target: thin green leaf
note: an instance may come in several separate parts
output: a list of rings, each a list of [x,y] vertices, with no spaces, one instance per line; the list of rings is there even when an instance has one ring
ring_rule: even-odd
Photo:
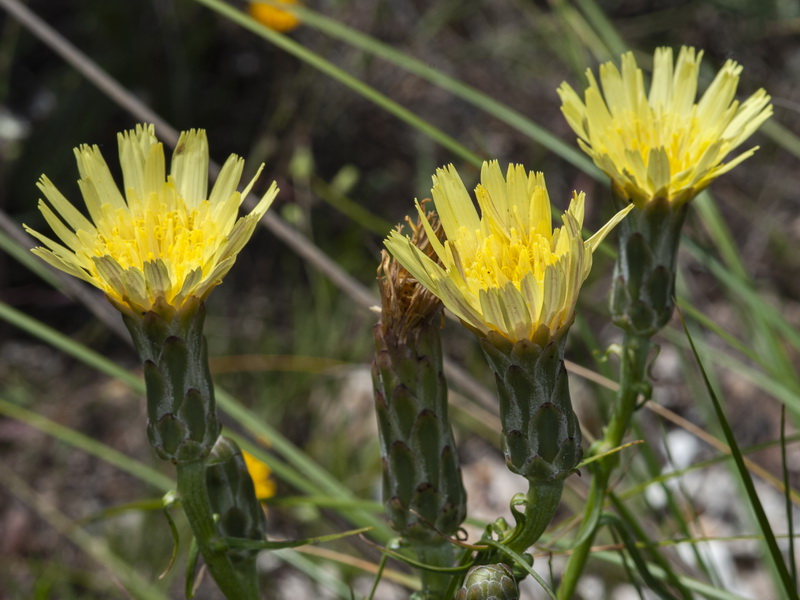
[[[194,597],[197,588],[198,588],[203,571],[197,572],[197,566],[199,559],[200,553],[196,538],[192,536],[190,544],[186,568],[186,572],[184,590],[186,597],[190,600]]]
[[[706,460],[695,463],[687,467],[658,475],[618,493],[619,499],[626,500],[644,492],[645,489],[651,485],[659,483],[663,483],[671,479],[678,478],[694,470],[698,470],[706,468],[713,465],[721,463],[732,458],[730,454],[722,454]],[[743,455],[752,454],[781,443],[779,440],[771,440],[740,449]],[[800,433],[795,433],[794,435],[786,437],[786,443],[791,443],[800,441]],[[790,488],[791,497],[795,503],[800,504],[800,495],[794,490]]]
[[[313,175],[311,179],[311,190],[318,197],[355,223],[367,230],[380,235],[386,235],[388,231],[392,229],[393,225],[384,219],[374,214],[338,190],[320,177]]]
[[[388,559],[387,555],[383,554],[382,553],[381,557],[376,575],[367,600],[373,600],[387,563]]]
[[[782,337],[792,344],[795,348],[800,349],[800,332],[773,306],[769,304],[753,289],[751,281],[745,277],[740,277],[734,274],[706,251],[701,248],[694,242],[684,237],[682,241],[682,247],[690,252],[693,258],[699,261],[703,266],[709,270],[719,283],[729,290],[730,297],[738,300],[744,304],[748,311],[759,314],[773,328],[780,333]]]
[[[351,592],[349,587],[338,579],[337,575],[333,573],[328,569],[310,560],[306,557],[296,551],[288,549],[274,551],[274,555],[278,556],[281,560],[289,564],[302,571],[311,578],[323,586],[333,591],[341,598],[347,600],[351,599]]]
[[[39,430],[71,446],[82,450],[130,474],[162,491],[166,491],[175,487],[174,481],[165,475],[117,451],[103,443],[88,437],[74,430],[59,424],[33,412],[0,398],[0,414],[15,419]],[[5,306],[0,302],[0,316]]]
[[[793,527],[793,511],[792,498],[786,450],[787,443],[786,434],[786,408],[784,404],[781,408],[780,434],[781,456],[781,462],[784,485],[785,507],[787,518],[789,545],[788,560],[792,578],[795,588],[797,587],[797,569],[795,557],[795,551]]]
[[[690,590],[702,595],[711,600],[747,600],[747,598],[686,576],[678,576],[680,583]],[[592,554],[593,558],[615,565],[622,566],[622,560],[617,553],[605,551],[599,551]],[[648,564],[648,569],[653,576],[659,579],[666,579],[666,574],[663,569],[655,565]]]
[[[170,509],[178,503],[177,493],[170,491],[163,497],[161,502],[164,515],[167,521],[172,536],[173,546],[170,558],[164,571],[157,578],[162,579],[167,575],[174,565],[178,554],[180,538],[177,527],[169,512]]]
[[[229,537],[224,540],[229,547],[236,549],[251,550],[276,550],[328,542],[364,533],[370,530],[370,526],[338,533],[297,540],[274,541],[270,540],[255,540],[244,538]]]
[[[91,535],[81,528],[38,493],[4,463],[0,460],[0,484],[4,487],[24,505],[33,509],[41,518],[62,535],[71,541],[96,562],[109,572],[110,576],[118,581],[133,598],[144,600],[168,600],[168,596],[160,589],[144,579],[137,573],[136,568],[126,562],[112,551],[105,541]]]
[[[590,456],[589,458],[583,460],[576,468],[579,469],[587,465],[626,449],[644,443],[644,440],[634,440],[634,441],[621,445],[603,453]]]
[[[608,18],[603,11],[594,0],[576,0],[576,3],[604,42],[609,53],[616,57],[621,55],[628,50],[628,46],[618,32],[615,26]]]
[[[334,38],[381,58],[449,92],[513,127],[533,140],[600,181],[606,178],[584,154],[571,145],[566,143],[527,117],[494,98],[387,44],[381,42],[370,36],[306,7],[294,6],[290,8],[309,26],[319,30]]]
[[[291,466],[313,481],[321,495],[329,494],[334,497],[357,500],[353,493],[299,449],[275,429],[237,401],[229,394],[220,388],[216,388],[218,406],[257,439],[262,438],[268,440],[273,449],[284,457]],[[341,508],[340,512],[358,526],[372,527],[375,538],[384,541],[394,536],[383,520],[372,513],[357,509],[347,509]]]
[[[671,584],[684,600],[691,600],[692,596],[677,576],[669,563],[658,551],[655,544],[651,541],[631,511],[620,501],[612,491],[609,496],[620,516],[607,513],[603,514],[601,521],[614,526],[622,539],[637,567],[639,573],[649,587],[664,597],[673,598],[652,575],[649,564],[643,558],[631,549],[638,547],[629,532],[628,528],[641,540],[641,544],[648,550],[653,562],[662,568],[664,575],[664,580]]]
[[[721,352],[710,352],[710,345],[698,339],[695,343],[705,355],[709,356],[712,363],[724,367],[769,394],[783,403],[796,415],[800,415],[800,396],[794,388],[788,386],[784,380],[771,373],[766,373],[756,369],[729,353]],[[677,331],[664,329],[663,336],[683,349],[688,347],[685,338]]]
[[[753,345],[762,354],[762,358],[769,367],[769,371],[792,385],[796,389],[800,390],[800,383],[793,365],[780,341],[781,332],[770,326],[766,315],[760,311],[748,311],[741,303],[740,296],[736,294],[730,298],[735,304],[739,305],[745,322],[750,323],[750,330],[754,341]],[[739,287],[752,286],[741,258],[739,247],[725,221],[713,201],[709,192],[705,190],[693,202],[694,208],[700,215],[701,221],[711,236],[730,273],[741,281]]]

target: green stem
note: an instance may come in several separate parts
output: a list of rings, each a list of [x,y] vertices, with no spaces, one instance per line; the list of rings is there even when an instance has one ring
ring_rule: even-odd
[[[519,532],[514,535],[506,545],[509,549],[520,554],[526,552],[541,536],[551,521],[557,510],[559,505],[564,485],[564,479],[548,480],[536,480],[530,479],[524,521],[524,525]]]
[[[424,564],[439,567],[453,567],[456,557],[457,547],[445,540],[438,540],[427,543],[414,543],[413,547],[418,560]],[[411,600],[440,600],[444,598],[454,575],[448,572],[442,573],[425,569],[420,569],[421,590],[412,594]]]
[[[602,451],[607,451],[619,446],[629,428],[632,416],[637,406],[638,396],[646,383],[647,375],[647,361],[652,343],[649,338],[625,331],[620,364],[620,377],[618,394],[611,420],[604,434]],[[609,471],[615,467],[618,460],[618,453],[613,455],[605,461]]]
[[[648,337],[625,331],[620,362],[620,373],[619,388],[611,419],[602,440],[596,449],[596,453],[603,453],[619,446],[629,428],[633,414],[637,407],[637,400],[647,380],[647,360],[652,343]],[[620,460],[617,452],[604,460],[597,466],[591,486],[587,504],[587,510],[578,533],[578,542],[568,560],[558,592],[558,599],[567,600],[572,597],[585,565],[596,534],[599,512],[605,501],[606,491],[612,472]]]
[[[567,600],[572,597],[590,552],[599,520],[601,509],[603,505],[608,478],[608,473],[605,469],[599,468],[592,479],[586,505],[586,509],[578,533],[578,541],[567,561],[557,593],[559,600]]]
[[[217,535],[206,484],[205,463],[204,459],[177,464],[177,486],[184,512],[197,541],[201,553],[213,577],[223,594],[230,600],[259,600],[254,560],[234,567],[227,555],[226,545]]]

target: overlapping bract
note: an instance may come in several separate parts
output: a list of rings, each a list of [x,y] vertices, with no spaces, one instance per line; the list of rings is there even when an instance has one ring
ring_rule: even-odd
[[[204,300],[233,265],[237,255],[276,196],[278,189],[274,183],[249,215],[237,219],[240,204],[251,188],[261,169],[241,193],[237,191],[244,164],[244,160],[232,154],[224,165],[212,190],[208,196],[208,168],[209,154],[205,130],[192,130],[182,133],[173,155],[170,173],[166,176],[163,145],[156,139],[152,126],[138,125],[135,129],[118,134],[120,160],[124,183],[124,196],[120,192],[98,147],[85,145],[75,149],[80,176],[79,184],[89,215],[88,219],[66,199],[45,175],[37,184],[50,204],[40,200],[39,208],[62,244],[26,227],[45,247],[34,248],[33,252],[58,269],[82,279],[101,289],[118,309],[132,316],[141,315],[157,305],[179,310],[188,297]]]
[[[743,143],[773,113],[769,95],[761,88],[741,104],[734,99],[742,67],[732,60],[726,62],[700,100],[696,102],[699,66],[703,53],[689,47],[682,47],[674,67],[672,49],[659,47],[655,52],[653,75],[649,95],[645,91],[643,75],[631,52],[623,54],[621,73],[611,61],[600,66],[600,85],[591,71],[587,70],[589,84],[583,99],[565,82],[557,89],[562,101],[562,110],[569,124],[579,137],[578,144],[612,180],[629,200],[641,204],[657,197],[663,197],[674,203],[686,202],[710,184],[715,178],[731,169],[753,154],[757,147],[746,150],[725,164],[724,158]]]
[[[441,299],[445,306],[467,325],[483,335],[495,331],[511,341],[547,338],[572,319],[579,291],[591,268],[593,252],[606,235],[626,213],[628,209],[621,211],[586,242],[580,237],[584,214],[584,193],[574,193],[570,206],[563,216],[564,226],[553,231],[549,198],[542,173],[527,173],[522,165],[509,165],[505,179],[496,160],[482,164],[481,182],[474,190],[483,215],[478,214],[461,179],[452,165],[438,170],[433,179],[432,195],[447,238],[442,244],[430,230],[427,235],[443,266],[438,265],[412,244],[408,238],[394,231],[386,241],[387,248],[416,279]],[[431,228],[423,217],[423,226]]]

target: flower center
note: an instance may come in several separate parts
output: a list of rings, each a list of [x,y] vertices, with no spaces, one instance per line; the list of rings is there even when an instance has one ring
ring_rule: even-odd
[[[205,275],[206,269],[219,243],[219,229],[215,220],[209,217],[210,203],[204,200],[196,207],[190,209],[171,184],[167,183],[163,194],[154,194],[140,202],[131,200],[128,209],[115,209],[109,205],[103,205],[103,218],[96,224],[97,232],[85,251],[88,256],[111,256],[124,269],[134,268],[143,271],[144,263],[162,260],[175,275],[178,282],[184,274],[200,267]]]
[[[599,132],[595,137],[602,153],[608,153],[616,163],[625,164],[630,160],[625,156],[626,150],[638,153],[644,165],[648,166],[650,149],[663,148],[669,161],[671,177],[690,170],[698,165],[711,144],[721,138],[721,131],[711,123],[700,124],[694,110],[689,114],[681,114],[667,110],[647,108],[648,114],[627,111],[613,119],[608,130]],[[727,144],[723,144],[722,152],[719,158],[724,155]],[[716,166],[717,160],[707,167]],[[673,180],[673,186],[679,183]]]
[[[464,261],[464,269],[473,290],[495,288],[501,288],[510,282],[520,289],[522,279],[530,273],[540,282],[544,279],[545,267],[558,261],[558,256],[552,252],[549,240],[532,229],[526,236],[520,236],[515,229],[511,229],[509,237],[496,232],[484,238],[473,256],[462,256]],[[456,241],[457,248],[461,245]]]

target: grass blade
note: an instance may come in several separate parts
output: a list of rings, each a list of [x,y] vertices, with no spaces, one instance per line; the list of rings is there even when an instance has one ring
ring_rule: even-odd
[[[678,576],[678,580],[689,590],[705,597],[711,600],[748,600],[745,597],[716,587],[687,576]],[[621,566],[624,560],[615,552],[603,551],[597,552],[593,552],[592,557],[610,564]],[[648,564],[649,571],[655,578],[666,579],[666,574],[663,569],[655,565]]]
[[[576,3],[584,14],[586,18],[593,26],[595,30],[605,44],[609,52],[612,56],[617,57],[624,53],[628,50],[628,46],[618,32],[613,24],[594,0],[576,0]]]
[[[175,483],[172,479],[156,470],[117,451],[105,444],[86,436],[79,432],[59,424],[45,417],[0,398],[0,414],[24,423],[41,431],[73,447],[77,448],[110,464],[130,474],[160,490],[165,492],[175,487]],[[0,304],[0,311],[4,308]]]
[[[566,143],[524,115],[486,94],[395,48],[359,31],[305,7],[294,6],[290,9],[297,13],[304,23],[332,37],[383,59],[449,92],[511,126],[578,168],[599,180],[606,178],[586,155],[570,144]]]
[[[103,540],[89,534],[83,529],[75,526],[74,522],[40,495],[4,463],[0,460],[0,483],[5,487],[25,505],[30,507],[53,528],[71,541],[110,573],[113,580],[123,587],[134,598],[144,600],[168,600],[166,593],[141,577],[134,568],[115,554]]]
[[[480,166],[482,159],[458,141],[375,89],[292,39],[259,23],[243,12],[220,0],[194,0],[201,4],[256,34],[343,84],[436,141],[452,152],[473,165]]]
[[[688,328],[684,321],[684,329],[689,343],[721,427],[730,448],[733,459],[762,533],[768,548],[770,556],[774,565],[787,600],[798,600],[797,590],[790,575],[777,542],[746,466],[732,430],[726,418],[720,402],[706,372]]]
[[[788,539],[789,543],[788,560],[790,567],[791,575],[795,588],[797,587],[797,569],[795,557],[795,551],[793,527],[793,513],[792,496],[787,462],[786,447],[787,443],[786,436],[786,408],[784,404],[781,409],[780,436],[782,473],[783,477],[786,513],[787,517]]]

